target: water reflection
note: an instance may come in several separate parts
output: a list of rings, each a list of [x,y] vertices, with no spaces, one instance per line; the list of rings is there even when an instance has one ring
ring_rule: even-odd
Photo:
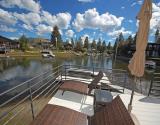
[[[123,69],[127,70],[128,69],[127,66],[128,64],[118,60],[117,61],[115,64],[113,64],[112,59],[104,56],[96,56],[94,57],[90,56],[86,56],[84,57],[80,57],[70,58],[64,59],[58,58],[51,60],[44,59],[40,58],[24,58],[10,59],[6,59],[0,60],[0,93],[3,91],[8,89],[25,81],[33,77],[37,74],[43,73],[45,71],[49,69],[52,69],[58,65],[65,64],[69,64],[86,66],[90,67],[107,68],[109,69],[114,68],[119,69]],[[146,72],[144,78],[142,78],[142,81],[146,81],[144,83],[145,88],[148,88],[150,80],[151,75],[149,75],[153,72]]]

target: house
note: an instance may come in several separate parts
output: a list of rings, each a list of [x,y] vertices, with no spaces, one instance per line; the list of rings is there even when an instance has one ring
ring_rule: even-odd
[[[148,43],[147,45],[146,52],[146,56],[149,57],[160,57],[160,43]],[[132,54],[132,56],[135,51],[136,49],[136,46],[133,44],[132,43],[130,50],[130,51]]]
[[[8,38],[1,36],[0,37],[0,53],[5,53],[11,50],[12,49],[18,49],[20,46],[18,41],[12,40]]]
[[[31,46],[42,49],[47,49],[51,47],[52,45],[52,44],[48,39],[40,38],[34,38],[30,39],[30,42],[29,42]]]

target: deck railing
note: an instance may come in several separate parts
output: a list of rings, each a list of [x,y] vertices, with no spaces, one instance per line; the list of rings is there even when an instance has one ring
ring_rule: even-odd
[[[0,125],[5,125],[9,124],[13,125],[17,124],[17,125],[22,124],[24,124],[22,125],[30,123],[28,122],[34,119],[35,117],[39,112],[39,111],[37,108],[38,106],[42,108],[44,106],[41,106],[47,103],[47,99],[49,100],[53,94],[58,88],[59,87],[62,80],[62,70],[63,66],[61,65],[62,66],[57,66],[56,68],[49,70],[30,79],[20,84],[1,93],[0,94]],[[30,117],[31,115],[32,117],[32,118]],[[24,113],[25,111],[25,115]]]
[[[67,80],[68,77],[72,78],[72,74],[71,72],[73,71],[77,73],[72,73],[74,74],[79,74],[79,76],[84,75],[86,80],[90,78],[95,75],[95,73],[101,70],[112,79],[108,79],[116,82],[118,80],[118,84],[123,87],[123,93],[124,91],[125,85],[127,81],[127,75],[128,75],[126,70],[116,69],[111,69],[85,66],[77,65],[60,65],[41,74],[39,74],[32,78],[5,91],[1,93],[0,94],[0,125],[28,125],[37,115],[48,102],[54,94],[58,89],[62,82],[60,81],[65,80]],[[123,76],[122,84],[120,84],[120,80],[119,79],[122,78]],[[83,74],[86,73],[88,74]]]

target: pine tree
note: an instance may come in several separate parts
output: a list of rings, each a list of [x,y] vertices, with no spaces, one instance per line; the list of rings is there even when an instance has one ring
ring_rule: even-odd
[[[129,43],[131,45],[133,43],[133,39],[131,35],[127,38],[128,45]]]
[[[75,44],[74,46],[74,41],[72,37],[71,40],[72,48],[74,48]]]
[[[121,32],[119,36],[119,42],[123,42],[124,40],[123,33]]]
[[[109,41],[107,48],[109,51],[111,48],[111,43]]]
[[[160,34],[158,29],[157,28],[155,35],[155,43],[160,43],[159,36]]]
[[[82,40],[80,36],[78,40],[76,43],[76,45],[75,50],[78,51],[82,51]]]
[[[113,48],[114,50],[115,51],[118,44],[118,38],[116,38]]]
[[[96,46],[96,42],[97,41],[93,40],[91,46],[92,49],[97,49]]]
[[[137,35],[137,31],[136,33],[133,40],[133,44],[136,44]]]
[[[102,42],[101,44],[101,39],[99,37],[99,40],[97,44],[97,49],[100,53],[101,52]]]
[[[105,39],[102,44],[102,52],[105,52],[106,48],[106,44]]]
[[[51,41],[55,47],[59,48],[59,50],[62,46],[62,41],[61,34],[60,34],[58,26],[54,26],[53,29],[52,33],[51,34]]]
[[[86,37],[84,43],[84,49],[85,47],[88,51],[89,46],[89,42],[88,37]]]
[[[28,47],[28,40],[25,35],[22,35],[19,40],[20,45],[20,49],[23,51],[27,51],[26,50]]]

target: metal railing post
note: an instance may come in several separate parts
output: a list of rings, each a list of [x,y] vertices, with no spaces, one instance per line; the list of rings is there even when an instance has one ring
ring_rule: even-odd
[[[32,95],[32,91],[30,86],[29,84],[29,89],[30,97],[30,101],[31,107],[32,115],[33,121],[35,118],[34,109],[33,104]]]
[[[61,68],[61,82],[62,80],[62,66]]]
[[[59,79],[59,74],[60,76],[59,71],[59,64],[58,67],[58,81]]]
[[[124,94],[125,85],[126,87],[127,77],[127,73],[125,71],[124,76],[125,78],[124,79],[123,92]]]
[[[94,75],[94,64],[93,66],[93,77]]]
[[[65,81],[66,79],[66,64],[65,66]]]

